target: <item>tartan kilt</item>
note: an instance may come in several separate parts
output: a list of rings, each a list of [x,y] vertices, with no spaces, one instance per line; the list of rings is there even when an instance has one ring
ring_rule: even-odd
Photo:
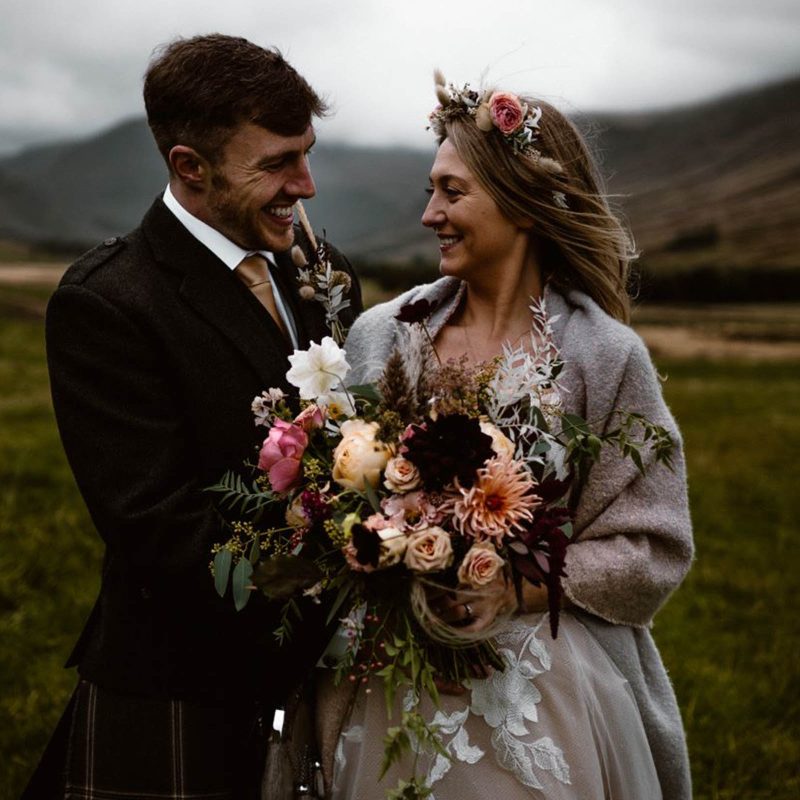
[[[63,797],[67,800],[237,800],[258,800],[264,766],[265,746],[263,723],[256,704],[241,700],[238,704],[154,698],[120,694],[81,680],[71,701],[72,709],[65,760]]]

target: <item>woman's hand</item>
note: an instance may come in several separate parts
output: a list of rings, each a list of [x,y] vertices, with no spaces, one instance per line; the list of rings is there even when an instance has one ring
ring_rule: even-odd
[[[479,591],[464,587],[448,592],[444,591],[429,599],[431,609],[445,623],[469,633],[478,633],[490,627],[499,615],[513,613],[517,606],[517,600],[513,583],[500,574],[493,582]]]

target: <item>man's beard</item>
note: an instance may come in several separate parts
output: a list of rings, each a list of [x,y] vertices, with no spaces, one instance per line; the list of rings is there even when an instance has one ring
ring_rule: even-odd
[[[209,196],[208,205],[215,221],[215,227],[224,235],[242,248],[250,250],[269,249],[262,236],[254,226],[245,208],[237,204],[235,196],[231,190],[229,182],[221,175],[215,174],[212,179],[213,193]]]

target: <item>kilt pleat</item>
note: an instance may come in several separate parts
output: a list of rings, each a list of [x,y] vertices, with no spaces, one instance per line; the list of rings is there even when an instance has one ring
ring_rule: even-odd
[[[258,708],[253,704],[238,705],[130,696],[109,691],[82,680],[76,690],[66,765],[66,800],[75,800],[241,800],[257,798],[263,763],[261,744],[254,732]]]

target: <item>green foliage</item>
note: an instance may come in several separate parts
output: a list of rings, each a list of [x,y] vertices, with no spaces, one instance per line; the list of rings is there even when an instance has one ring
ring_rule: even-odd
[[[253,566],[248,558],[241,558],[234,569],[232,579],[232,584],[234,603],[237,611],[241,611],[247,604],[250,598],[251,577],[253,572]]]
[[[800,445],[800,369],[798,364],[670,363],[658,362],[659,371],[668,376],[664,394],[680,423],[688,457],[689,484],[698,560],[683,585],[656,619],[654,634],[677,692],[688,734],[696,800],[782,799],[800,796],[800,634],[795,617],[800,587],[800,511],[797,503],[796,460]],[[0,800],[16,800],[39,757],[77,680],[74,673],[61,668],[90,610],[98,589],[103,547],[82,504],[61,448],[50,405],[41,320],[0,317],[0,323],[0,662],[0,770]],[[392,798],[426,797],[424,785],[401,781]]]
[[[221,549],[216,554],[214,560],[214,576],[215,588],[218,594],[222,597],[225,595],[230,575],[233,555],[231,551],[227,549]]]
[[[218,484],[206,488],[205,491],[222,495],[217,501],[221,507],[241,516],[257,521],[264,508],[273,503],[275,499],[273,494],[261,488],[256,481],[248,483],[243,480],[239,474],[233,471],[227,471]]]
[[[300,590],[311,587],[323,577],[323,573],[314,561],[303,558],[298,558],[288,555],[275,555],[258,563],[253,576],[253,583],[266,595],[272,599],[284,600],[290,597]]]

